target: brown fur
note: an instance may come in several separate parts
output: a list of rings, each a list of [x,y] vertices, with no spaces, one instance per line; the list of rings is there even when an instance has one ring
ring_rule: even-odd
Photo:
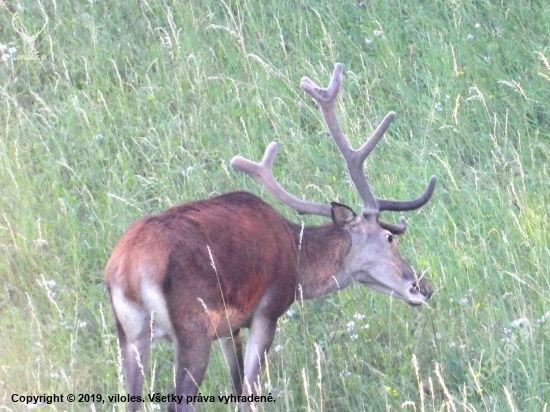
[[[105,277],[107,285],[121,285],[125,295],[136,303],[140,302],[140,284],[139,265],[149,265],[152,282],[162,285],[172,311],[175,327],[190,327],[184,324],[179,325],[180,319],[184,322],[191,313],[181,314],[182,309],[191,310],[189,302],[196,302],[199,297],[210,311],[224,312],[224,303],[230,313],[239,313],[240,322],[233,324],[237,328],[245,325],[259,300],[269,287],[271,299],[278,303],[272,313],[272,317],[279,317],[293,301],[296,276],[297,251],[291,225],[268,204],[249,193],[240,191],[205,200],[183,204],[154,215],[145,216],[132,224],[117,244],[106,266]]]

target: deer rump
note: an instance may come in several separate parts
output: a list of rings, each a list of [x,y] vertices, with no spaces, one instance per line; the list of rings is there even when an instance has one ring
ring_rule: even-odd
[[[268,204],[252,194],[240,191],[181,205],[160,213],[143,217],[134,223],[120,239],[106,268],[106,280],[118,320],[124,332],[135,334],[135,320],[125,327],[125,319],[118,315],[117,298],[122,298],[126,304],[143,313],[144,327],[149,328],[149,314],[154,313],[154,331],[157,336],[167,335],[173,341],[191,342],[199,336],[213,340],[217,338],[231,336],[237,329],[250,326],[252,316],[259,308],[263,315],[277,320],[293,302],[297,283],[296,269],[298,253],[293,233],[288,222]]]

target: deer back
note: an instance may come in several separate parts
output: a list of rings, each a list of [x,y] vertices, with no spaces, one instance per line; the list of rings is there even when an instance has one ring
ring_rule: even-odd
[[[227,320],[233,329],[246,326],[260,299],[271,311],[274,318],[280,316],[294,300],[296,282],[297,248],[294,235],[289,223],[272,207],[257,197],[247,192],[234,192],[210,199],[193,202],[174,207],[160,213],[146,216],[133,223],[120,239],[106,267],[105,278],[109,290],[120,288],[125,297],[140,305],[149,306],[143,294],[150,289],[158,290],[167,307],[175,331],[179,326],[188,329],[193,326],[183,320],[202,318],[201,313],[207,311],[215,327],[208,333],[229,334]],[[197,322],[197,328],[203,330],[205,326]]]

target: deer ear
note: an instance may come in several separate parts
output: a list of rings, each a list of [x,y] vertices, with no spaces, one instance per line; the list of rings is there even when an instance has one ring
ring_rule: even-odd
[[[360,219],[356,213],[352,209],[345,205],[335,202],[331,202],[332,219],[335,225],[341,228],[348,228],[352,227],[357,224]]]

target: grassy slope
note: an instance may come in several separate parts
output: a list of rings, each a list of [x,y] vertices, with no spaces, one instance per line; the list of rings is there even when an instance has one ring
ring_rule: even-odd
[[[20,60],[0,64],[0,249],[0,331],[0,404],[19,410],[9,400],[11,394],[123,393],[113,324],[102,281],[102,269],[117,238],[137,217],[181,202],[241,188],[259,193],[288,217],[293,213],[275,202],[255,181],[228,170],[228,160],[237,153],[258,160],[269,140],[282,143],[275,170],[279,180],[291,191],[319,201],[337,200],[356,206],[360,203],[344,174],[342,162],[325,130],[316,107],[297,86],[303,74],[326,84],[335,61],[344,63],[347,71],[339,108],[343,126],[355,146],[361,144],[388,110],[396,110],[398,117],[367,163],[367,172],[379,196],[404,198],[417,195],[432,173],[439,177],[435,198],[420,213],[408,213],[410,230],[400,243],[402,253],[420,271],[426,271],[439,289],[428,307],[416,310],[357,286],[317,301],[297,305],[282,319],[266,377],[278,401],[264,410],[401,410],[506,410],[541,411],[550,397],[550,322],[541,322],[550,307],[549,243],[550,74],[548,36],[550,29],[550,3],[543,1],[366,1],[364,6],[355,1],[239,1],[43,2],[7,2],[0,12],[0,43],[14,45],[23,56],[26,37],[40,31],[46,14],[50,21],[34,42],[42,61]],[[148,392],[170,392],[173,364],[167,343],[155,344],[154,374],[150,374]],[[226,366],[216,349],[200,392],[214,396],[229,389]],[[45,410],[90,410],[89,404],[54,404]],[[202,410],[232,410],[220,404]],[[123,404],[97,406],[122,410]]]

